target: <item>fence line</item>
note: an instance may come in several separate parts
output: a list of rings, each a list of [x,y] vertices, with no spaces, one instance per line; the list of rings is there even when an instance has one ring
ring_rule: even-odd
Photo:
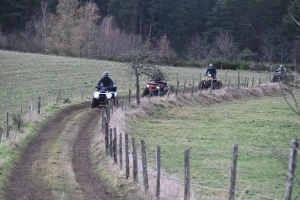
[[[110,138],[107,134],[107,139],[115,137],[114,138],[116,139],[111,140],[109,145],[106,147],[112,147],[112,144],[114,144],[114,148],[110,148],[110,152],[114,151],[117,147],[117,145],[122,143],[122,135],[120,135],[120,141],[118,144],[117,139],[117,135],[115,130],[115,134],[110,134]],[[7,111],[6,120],[5,136],[9,138],[10,124],[9,117],[10,117],[9,113]],[[121,107],[122,109],[131,104],[131,92],[129,89],[128,102],[123,103],[123,98]],[[18,127],[18,131],[21,131],[20,130],[22,123],[23,112],[22,107],[20,107],[20,111]],[[37,105],[38,103],[37,113],[40,114],[42,106],[42,102],[41,97],[38,97],[38,100]],[[106,116],[107,118],[105,124],[105,129],[107,129],[109,125],[110,117],[110,112],[107,112]],[[246,194],[257,196],[263,198],[265,198],[274,199],[269,197],[265,197],[262,195],[256,194],[247,190]],[[134,179],[137,184],[138,181],[137,174],[135,174],[138,170],[140,165],[136,164],[136,166],[134,170],[134,173],[136,177]],[[30,108],[30,118],[32,117],[34,109],[34,105],[31,99]],[[113,157],[115,162],[115,164],[120,163],[121,165],[122,161],[120,158],[118,163],[117,160],[116,151]],[[185,193],[184,196],[185,200],[190,198],[188,188],[187,188]],[[61,90],[59,90],[56,100],[56,105],[59,100],[61,95]],[[2,143],[3,135],[2,130],[1,128],[0,137],[0,148]],[[127,176],[127,172],[128,160],[126,157],[126,178],[130,177],[129,176],[129,172]],[[178,94],[179,90],[178,85],[179,87],[179,81],[177,78],[178,82],[177,80],[176,96]],[[248,86],[248,82],[249,78],[245,78],[244,85],[247,84],[247,88]],[[136,161],[138,156],[136,152],[133,152],[134,158]],[[184,86],[183,94],[186,94],[186,80]],[[129,151],[126,151],[126,143],[125,145],[125,153],[128,155],[132,154]],[[194,83],[193,85],[191,91],[191,95],[193,95],[194,87]],[[84,90],[82,88],[81,95],[81,99],[83,96]],[[233,85],[232,87],[238,87],[239,89],[240,84],[239,82],[237,86]],[[258,83],[259,87],[261,83],[261,76]],[[288,194],[292,192],[285,192],[287,193],[286,196],[290,196]],[[230,88],[230,78],[229,81],[228,88]],[[111,110],[113,113],[113,106],[111,106]],[[195,185],[197,184],[191,183],[188,184]],[[231,190],[231,192],[233,191],[238,192],[240,191]],[[209,188],[208,186],[203,186],[201,187],[205,187]],[[217,189],[216,187],[216,190],[224,190],[222,189]],[[123,148],[122,145],[120,149],[124,149]],[[120,154],[122,154],[122,151],[120,150]],[[126,134],[125,136],[125,142],[126,140]],[[290,185],[293,185],[292,181]],[[254,81],[252,81],[252,86],[253,84]],[[127,146],[127,150],[128,150],[128,144]],[[161,173],[162,174],[166,175],[167,174]],[[286,188],[291,188],[291,186],[289,187]],[[121,159],[122,155],[120,155]],[[171,180],[175,180],[177,179],[173,179]],[[122,168],[122,166],[119,167]],[[142,169],[144,169],[143,166]],[[127,96],[127,91],[126,94]],[[107,154],[108,156],[108,151]],[[254,76],[253,79],[254,80]],[[194,82],[194,78],[193,81]]]
[[[189,164],[189,150],[186,151],[184,156],[186,161],[185,168],[186,178],[183,180],[173,177],[165,173],[161,172],[156,175],[152,173],[147,176],[147,180],[149,175],[152,179],[156,179],[156,186],[149,184],[145,179],[143,174],[144,179],[140,181],[144,183],[145,191],[148,191],[149,186],[155,188],[155,195],[158,196],[161,194],[164,194],[170,197],[176,198],[177,197],[185,199],[190,199],[190,187],[192,186],[212,190],[227,192],[230,200],[234,199],[235,194],[240,193],[243,195],[250,195],[259,198],[273,200],[277,200],[276,198],[268,197],[248,190],[240,191],[235,190],[236,181],[236,177],[237,167],[237,158],[238,152],[237,154],[238,145],[234,143],[233,147],[232,160],[230,184],[230,188],[228,189],[209,187],[211,186],[204,186],[190,181],[189,174],[190,167]],[[167,180],[167,179],[171,181],[175,181],[179,183],[184,184],[184,192],[181,196],[177,196],[167,195],[164,191],[160,191],[160,184],[161,180]],[[137,159],[137,155],[127,150],[128,154],[124,156],[130,156],[135,157],[133,165],[138,165],[138,172],[145,174],[145,170],[154,172],[159,169],[160,172],[161,161],[159,157],[156,164],[160,166],[155,169],[151,168],[145,166],[143,158],[143,155],[141,156],[142,164],[134,164]],[[140,182],[136,180],[137,175],[134,168],[133,173],[133,179],[136,184],[140,184]],[[137,152],[136,151],[135,139],[132,137],[133,147],[133,151]],[[145,141],[142,140],[142,155],[145,150]],[[157,152],[160,152],[160,147],[157,146]],[[116,144],[122,148],[120,142]],[[125,134],[125,138],[128,138],[128,134]],[[297,148],[293,148],[297,153]],[[125,167],[129,169],[129,165]],[[159,175],[162,174],[162,176]],[[217,169],[220,170],[222,169]]]

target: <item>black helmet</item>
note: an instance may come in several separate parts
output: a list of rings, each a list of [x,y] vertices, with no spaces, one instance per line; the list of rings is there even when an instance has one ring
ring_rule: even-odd
[[[108,77],[109,74],[106,70],[103,74],[103,77]]]

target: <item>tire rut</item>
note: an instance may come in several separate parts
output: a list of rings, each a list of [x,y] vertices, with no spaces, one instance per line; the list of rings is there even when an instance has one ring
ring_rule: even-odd
[[[71,199],[84,199],[88,200],[99,199],[121,199],[108,189],[106,184],[101,181],[96,173],[93,172],[93,167],[90,158],[90,149],[92,134],[101,115],[98,109],[93,110],[89,108],[89,104],[85,103],[80,105],[73,106],[66,109],[54,117],[49,119],[39,131],[35,138],[33,138],[24,151],[20,159],[15,166],[8,185],[5,196],[7,200],[31,200],[70,199],[66,196],[62,197],[57,196],[57,192],[53,190],[53,186],[49,185],[46,180],[49,173],[49,162],[59,140],[63,139],[65,144],[75,144],[69,148],[74,151],[67,155],[71,157],[65,160],[63,165],[71,165],[65,169],[74,171],[72,172],[64,172],[67,174],[74,174],[77,187],[70,190],[79,191],[81,195]],[[68,139],[68,127],[71,121],[76,124],[76,131],[79,132]],[[70,131],[75,131],[72,127]],[[62,165],[61,170],[65,170]],[[79,118],[76,122],[75,118]]]

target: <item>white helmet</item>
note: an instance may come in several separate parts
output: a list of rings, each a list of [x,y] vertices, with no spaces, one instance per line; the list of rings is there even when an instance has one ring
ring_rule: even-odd
[[[210,62],[209,67],[213,67],[213,64],[211,63]]]
[[[106,70],[103,74],[104,77],[108,77],[109,74]]]
[[[284,67],[282,66],[284,65],[280,65],[280,68]]]

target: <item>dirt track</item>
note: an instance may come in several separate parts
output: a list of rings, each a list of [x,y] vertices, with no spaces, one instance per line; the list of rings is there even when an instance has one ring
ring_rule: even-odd
[[[90,158],[90,146],[92,134],[97,123],[100,117],[100,113],[98,109],[91,109],[89,104],[83,104],[68,108],[59,114],[54,118],[49,119],[39,132],[37,136],[32,140],[24,152],[16,166],[13,174],[10,180],[10,185],[7,189],[6,200],[17,200],[72,199],[84,199],[88,200],[101,199],[126,199],[116,195],[107,188],[105,182],[101,182],[98,176],[94,173]]]

